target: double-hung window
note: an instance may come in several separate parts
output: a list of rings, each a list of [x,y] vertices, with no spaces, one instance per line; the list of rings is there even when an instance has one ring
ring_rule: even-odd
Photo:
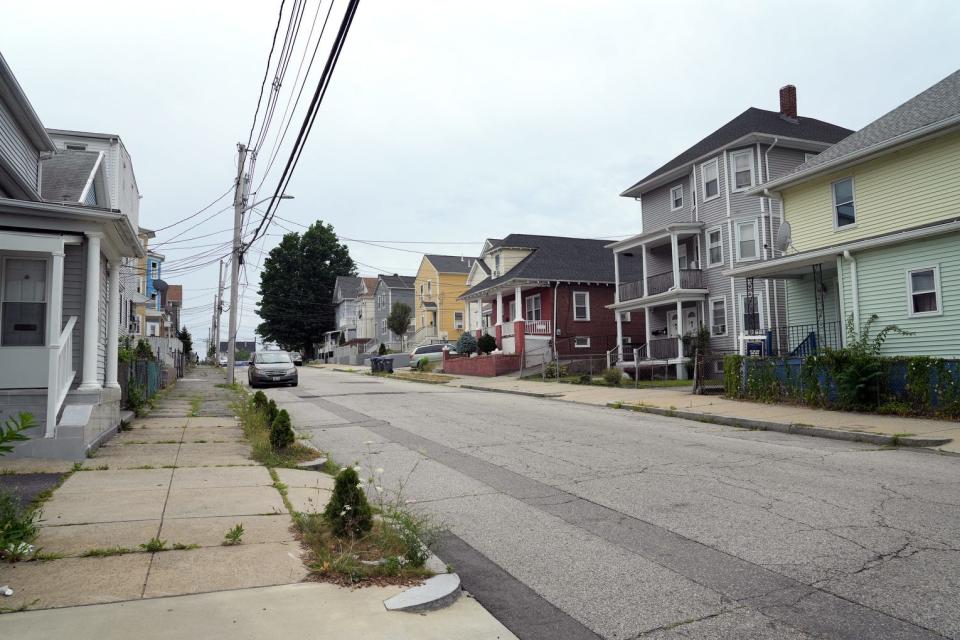
[[[751,297],[744,293],[739,294],[739,302],[741,323],[741,327],[744,334],[758,334],[762,329],[764,325],[762,294],[756,291]]]
[[[589,292],[573,292],[574,320],[579,321],[590,321]]]
[[[744,261],[753,260],[758,258],[758,249],[757,226],[756,220],[736,222],[737,254],[737,261]]]
[[[454,313],[454,328],[458,330],[463,329],[464,325],[464,312],[459,311]]]
[[[677,185],[671,188],[670,193],[671,211],[675,211],[681,209],[683,206],[683,184]]]
[[[910,316],[938,315],[942,312],[941,303],[939,268],[935,266],[909,270],[907,274],[908,302],[908,311]]]
[[[575,348],[589,348],[591,345],[591,338],[588,336],[576,336],[574,342]]]
[[[501,265],[501,256],[498,252],[494,257],[494,270],[493,277],[497,277],[500,275]]]
[[[846,178],[832,183],[832,189],[834,213],[834,220],[835,228],[839,229],[856,224],[856,214],[854,200],[854,187],[852,178]]]
[[[8,258],[0,263],[2,278],[0,282],[0,316],[2,316],[2,334],[0,342],[3,346],[41,346],[45,344],[47,302],[46,289],[47,261],[43,259]]]
[[[726,297],[710,299],[710,311],[711,315],[710,322],[712,336],[727,336],[726,317]]]
[[[687,244],[680,244],[677,246],[678,252],[678,264],[680,269],[687,269],[688,267]]]
[[[723,265],[722,229],[719,227],[707,231],[708,259],[708,266],[712,266]]]
[[[714,159],[702,164],[701,167],[701,178],[703,201],[710,200],[719,196],[719,178],[718,161],[715,157]]]
[[[732,188],[734,192],[745,190],[753,186],[754,181],[753,152],[750,148],[730,153],[731,178]]]
[[[525,298],[525,320],[529,322],[532,321],[538,321],[542,319],[541,298],[540,294],[536,294]]]

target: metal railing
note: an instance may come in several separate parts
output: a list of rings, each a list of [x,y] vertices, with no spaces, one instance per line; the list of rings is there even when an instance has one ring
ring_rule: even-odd
[[[419,346],[431,338],[437,337],[438,334],[436,325],[430,325],[419,328],[414,335],[411,341],[411,345],[415,347]]]
[[[774,355],[784,355],[790,357],[806,357],[814,354],[825,348],[838,349],[842,347],[842,326],[840,321],[831,321],[818,324],[802,324],[771,328],[767,333],[770,345],[769,352]]]

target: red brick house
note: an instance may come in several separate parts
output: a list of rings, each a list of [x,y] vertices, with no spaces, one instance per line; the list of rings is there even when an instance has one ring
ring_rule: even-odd
[[[621,280],[629,274],[639,275],[639,261],[621,255],[620,264],[615,267],[613,253],[607,247],[608,241],[589,239],[519,234],[512,234],[502,239],[488,239],[467,280],[469,288],[460,298],[466,306],[469,329],[495,336],[502,353],[516,356],[515,370],[519,368],[519,357],[523,357],[527,366],[549,359],[587,355],[603,355],[617,348],[618,343],[644,342],[645,330],[642,317],[625,314],[621,319],[619,330],[615,312],[608,307],[614,303],[616,271],[619,267]]]

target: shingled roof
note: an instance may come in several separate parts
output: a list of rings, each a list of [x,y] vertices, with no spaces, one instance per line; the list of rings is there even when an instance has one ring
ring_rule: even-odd
[[[833,144],[852,134],[851,130],[816,119],[802,116],[795,120],[786,118],[779,112],[750,107],[739,115],[624,191],[620,195],[630,197],[638,197],[650,182],[661,176],[686,165],[711,152],[751,134],[761,134],[807,140],[829,144]]]
[[[97,165],[100,153],[91,151],[63,151],[42,162],[42,169],[41,197],[46,201],[76,203],[80,202],[81,196]]]
[[[614,283],[614,253],[605,247],[610,241],[605,240],[520,234],[511,234],[499,241],[499,246],[528,248],[533,251],[518,264],[500,277],[482,281],[463,294],[460,298],[466,298],[513,280]],[[639,266],[632,261],[623,261],[621,265],[621,280],[632,280],[640,277]]]
[[[383,282],[388,288],[412,289],[414,288],[415,278],[414,276],[401,276],[396,274],[390,275],[384,275],[379,275],[379,280]]]
[[[952,124],[960,120],[960,69],[924,91],[800,165],[784,176],[762,186],[766,188],[792,182],[799,177],[819,172],[863,154],[912,139],[917,135],[926,135],[939,124]]]
[[[429,261],[439,273],[457,273],[468,274],[476,258],[469,257],[429,254],[423,256]]]
[[[339,287],[342,299],[354,299],[359,295],[361,287],[361,280],[359,277],[351,276],[337,276],[335,283],[335,289]]]

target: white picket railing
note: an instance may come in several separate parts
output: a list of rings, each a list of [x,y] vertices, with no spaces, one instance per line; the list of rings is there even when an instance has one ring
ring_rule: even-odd
[[[525,334],[534,335],[544,335],[548,336],[551,335],[551,320],[534,320],[532,321],[526,321],[525,328]]]
[[[515,335],[515,325],[513,321],[508,322],[504,322],[501,326],[501,337],[509,337]]]
[[[72,315],[60,335],[56,345],[51,345],[49,350],[47,403],[45,437],[51,438],[55,436],[57,416],[69,391],[76,374],[73,365],[73,338],[72,334],[78,318]]]

